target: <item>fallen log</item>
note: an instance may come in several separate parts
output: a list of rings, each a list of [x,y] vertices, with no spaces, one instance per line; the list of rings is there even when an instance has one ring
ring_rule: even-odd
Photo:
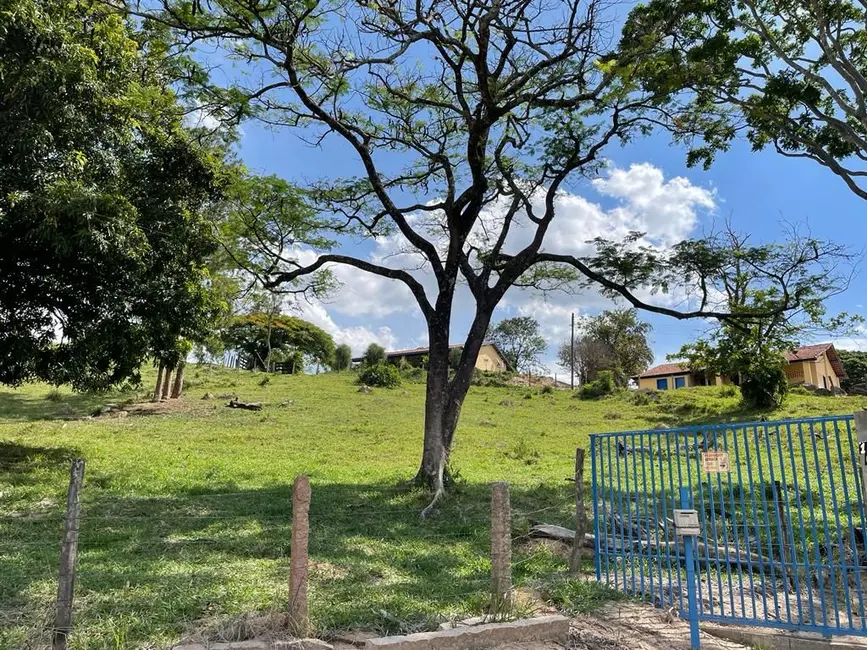
[[[261,403],[248,403],[242,402],[235,399],[229,401],[226,405],[229,408],[250,410],[253,411],[261,411],[263,407]]]
[[[708,545],[698,540],[696,546],[698,564],[739,567],[743,570],[752,570],[758,572],[770,573],[772,569],[777,572],[782,571],[782,563],[775,561],[771,561],[755,553],[717,546]],[[601,547],[600,552],[614,554],[631,553],[646,559],[653,559],[657,553],[661,559],[671,558],[681,562],[685,561],[682,550],[677,542],[646,540],[635,540],[630,544],[627,539],[610,540],[616,544],[609,544]],[[575,537],[575,531],[561,526],[546,524],[539,524],[531,527],[529,533],[531,537],[551,539],[572,543]],[[595,536],[591,533],[585,533],[582,546],[595,549],[596,543]]]

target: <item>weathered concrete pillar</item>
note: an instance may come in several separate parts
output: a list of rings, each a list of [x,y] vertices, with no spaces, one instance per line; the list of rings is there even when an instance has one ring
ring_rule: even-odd
[[[491,553],[492,577],[491,610],[494,614],[507,610],[510,604],[511,588],[511,519],[509,489],[508,483],[503,482],[493,484],[491,507]]]

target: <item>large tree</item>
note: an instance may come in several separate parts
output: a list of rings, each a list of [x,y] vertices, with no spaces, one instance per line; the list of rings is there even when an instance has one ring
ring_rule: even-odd
[[[606,147],[638,136],[659,119],[672,88],[645,90],[635,84],[637,69],[653,63],[656,52],[638,46],[614,59],[607,50],[611,19],[602,0],[437,0],[370,2],[363,0],[294,2],[287,0],[160,0],[119,6],[176,28],[181,49],[192,43],[204,43],[247,65],[254,74],[241,76],[231,87],[213,87],[211,101],[233,106],[237,115],[254,115],[272,126],[292,129],[308,142],[336,139],[357,164],[357,173],[347,178],[325,177],[309,193],[321,211],[334,215],[333,229],[344,235],[394,238],[402,254],[373,260],[349,253],[322,253],[312,262],[288,251],[267,283],[282,287],[336,263],[403,283],[415,299],[426,324],[430,348],[426,392],[423,453],[416,481],[434,488],[432,506],[442,494],[456,426],[493,313],[510,287],[517,285],[549,289],[580,282],[625,299],[630,305],[681,318],[728,317],[728,311],[715,309],[710,299],[719,279],[706,246],[695,243],[664,251],[642,245],[639,233],[617,242],[595,242],[595,254],[552,253],[546,243],[558,210],[558,196],[575,182],[598,171]],[[458,370],[449,375],[449,347],[457,290],[463,285],[474,304]],[[679,310],[652,301],[645,290],[682,291],[686,285],[697,291],[689,307]],[[797,303],[797,294],[790,294],[784,310]]]
[[[838,350],[838,353],[847,377],[840,383],[844,389],[848,390],[854,387],[867,388],[867,351]]]
[[[653,0],[632,10],[625,30],[624,51],[656,42],[664,51],[659,64],[642,69],[647,88],[685,88],[683,107],[668,114],[666,122],[679,136],[694,143],[689,161],[709,164],[718,150],[724,150],[738,134],[745,134],[756,150],[770,146],[785,156],[813,160],[839,176],[856,196],[867,198],[867,24],[867,5],[861,0]]]
[[[212,226],[205,214],[222,193],[222,152],[200,144],[183,123],[184,112],[172,87],[184,57],[169,57],[160,30],[135,29],[103,5],[85,0],[1,0],[0,5],[0,307],[0,382],[14,384],[36,378],[86,389],[102,389],[135,376],[148,353],[175,364],[182,353],[181,339],[200,336],[217,306],[209,293],[205,261],[217,245]]]
[[[249,358],[253,368],[269,369],[276,355],[290,357],[294,353],[299,352],[318,364],[329,366],[334,362],[335,346],[332,336],[320,328],[298,317],[260,312],[233,317],[224,331],[223,336],[226,347],[245,353]]]

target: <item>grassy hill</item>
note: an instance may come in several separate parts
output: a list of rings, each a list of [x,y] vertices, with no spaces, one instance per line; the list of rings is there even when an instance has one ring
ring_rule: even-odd
[[[464,408],[453,457],[458,483],[434,519],[420,523],[417,516],[428,495],[398,488],[415,471],[421,451],[424,385],[361,393],[351,373],[313,376],[271,376],[216,368],[190,367],[184,400],[130,408],[128,416],[79,419],[100,405],[142,398],[145,394],[76,395],[39,385],[0,391],[0,648],[39,647],[52,611],[69,459],[80,455],[88,460],[83,501],[74,649],[157,647],[197,630],[244,636],[237,618],[246,612],[279,612],[286,597],[292,479],[307,473],[313,482],[311,614],[321,634],[358,626],[383,631],[427,629],[443,618],[480,612],[488,582],[488,484],[505,479],[511,483],[516,541],[515,582],[547,593],[545,583],[566,565],[560,548],[529,543],[520,535],[535,521],[570,524],[574,447],[587,445],[589,433],[697,423],[849,413],[867,407],[867,399],[792,395],[781,410],[763,413],[744,411],[732,389],[700,388],[648,396],[634,392],[592,401],[574,399],[569,392],[511,387],[473,387]],[[261,413],[228,409],[224,399],[200,400],[206,392],[266,403]]]

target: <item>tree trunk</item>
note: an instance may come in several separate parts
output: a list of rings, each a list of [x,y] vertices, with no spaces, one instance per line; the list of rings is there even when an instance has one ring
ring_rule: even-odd
[[[180,397],[183,387],[183,379],[184,375],[185,361],[181,360],[178,365],[174,382],[171,393],[171,398],[176,399]]]
[[[429,487],[434,493],[432,501],[421,513],[422,519],[428,515],[442,496],[449,479],[448,466],[453,439],[464,399],[470,387],[475,368],[475,363],[489,325],[491,313],[478,312],[463,347],[461,361],[453,379],[449,382],[449,329],[447,325],[436,327],[433,323],[429,325],[430,350],[426,390],[424,444],[421,465],[413,483]]]
[[[152,401],[157,403],[160,399],[162,392],[162,381],[164,369],[164,365],[162,362],[159,364],[158,375],[156,382],[156,386],[153,394]]]
[[[170,388],[170,384],[172,372],[172,368],[166,367],[164,374],[163,383],[160,401],[164,401],[169,399]]]

